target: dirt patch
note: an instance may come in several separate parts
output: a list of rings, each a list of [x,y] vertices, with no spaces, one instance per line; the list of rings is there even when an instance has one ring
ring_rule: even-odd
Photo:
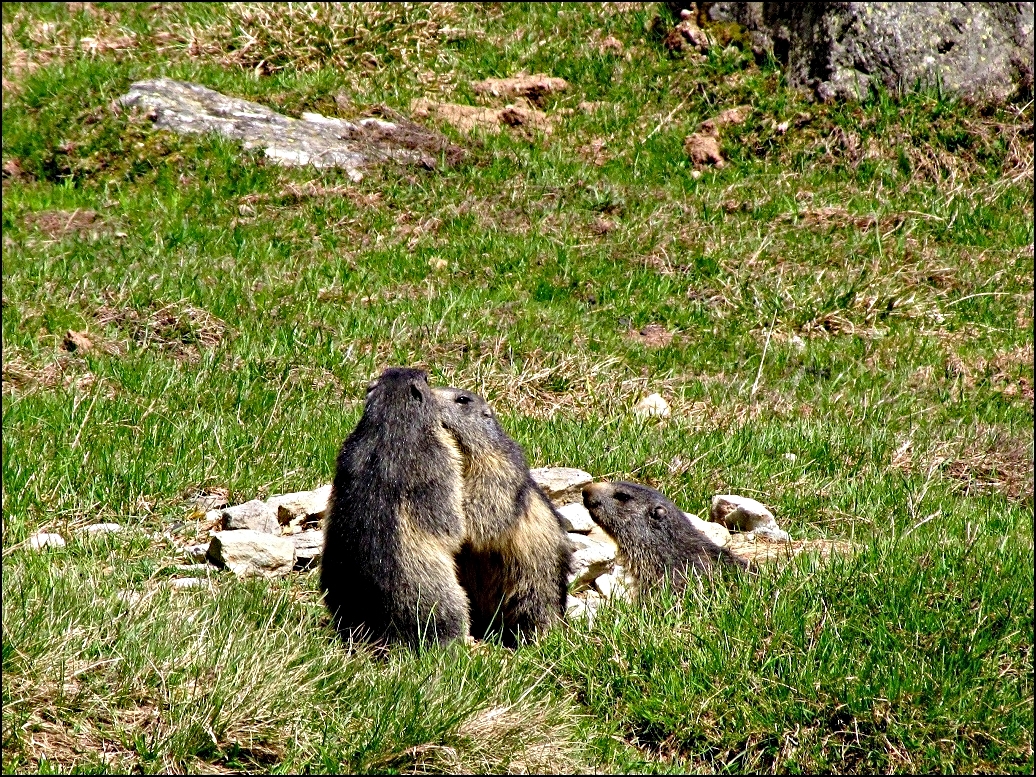
[[[714,136],[701,133],[692,133],[684,139],[684,149],[695,168],[700,169],[704,167],[711,166],[722,168],[726,163],[717,140]]]
[[[435,102],[425,98],[417,98],[411,104],[412,114],[418,118],[427,118],[447,123],[462,132],[470,132],[478,128],[496,135],[504,127],[519,128],[528,131],[537,131],[548,135],[552,130],[552,120],[543,112],[530,106],[510,105],[503,108],[489,108],[448,103]]]
[[[213,348],[222,342],[227,333],[228,328],[225,322],[204,310],[183,301],[160,306],[153,302],[151,312],[142,312],[126,307],[103,306],[95,312],[94,319],[99,326],[114,325],[142,348],[155,347],[172,353],[175,357],[194,362],[200,355],[199,350]]]
[[[547,96],[564,91],[568,88],[568,82],[561,78],[551,77],[544,74],[536,74],[530,75],[520,74],[513,77],[500,79],[490,78],[471,84],[476,94],[507,98],[520,97],[540,105]]]
[[[60,388],[82,392],[90,390],[99,380],[88,368],[86,362],[81,358],[62,352],[56,359],[41,367],[37,367],[18,353],[5,355],[2,368],[2,394],[28,393],[35,390]],[[100,380],[108,398],[115,395],[114,387],[107,381]]]
[[[47,239],[58,240],[70,234],[75,234],[81,237],[87,235],[95,238],[108,229],[105,222],[95,211],[88,209],[77,209],[73,211],[53,210],[27,214],[24,218],[24,223],[28,228],[40,231]]]
[[[781,222],[791,222],[797,219],[800,225],[809,227],[832,228],[842,228],[851,226],[861,230],[871,229],[877,226],[883,232],[898,228],[904,223],[906,216],[902,214],[896,214],[879,217],[873,214],[859,215],[852,214],[842,206],[826,206],[804,210],[797,214],[789,213],[781,214],[777,220]]]
[[[627,338],[634,342],[639,343],[649,348],[657,348],[666,346],[670,344],[675,336],[673,332],[658,324],[649,324],[638,330],[630,330],[627,334]]]

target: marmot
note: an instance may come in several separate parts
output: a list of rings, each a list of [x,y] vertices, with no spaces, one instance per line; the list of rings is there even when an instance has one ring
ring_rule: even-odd
[[[717,545],[693,526],[680,509],[659,492],[649,487],[627,482],[588,484],[583,490],[583,502],[595,522],[617,543],[619,559],[630,575],[639,594],[668,578],[676,591],[684,589],[688,573],[699,575],[709,572],[717,560],[746,571],[748,563],[724,548]]]
[[[332,489],[321,569],[321,588],[337,629],[344,638],[370,638],[378,642],[402,641],[415,646],[424,641],[440,642],[468,636],[468,597],[458,582],[455,561],[463,540],[461,460],[454,443],[440,424],[439,407],[423,370],[390,367],[369,386],[361,421],[340,447]]]
[[[532,479],[521,447],[505,433],[488,404],[479,395],[449,386],[431,389],[440,402],[442,425],[456,441],[463,463],[463,506],[466,528],[465,541],[457,560],[459,580],[469,596],[472,634],[481,638],[492,632],[500,632],[502,644],[512,647],[564,618],[567,602],[567,590],[573,550],[556,509]]]

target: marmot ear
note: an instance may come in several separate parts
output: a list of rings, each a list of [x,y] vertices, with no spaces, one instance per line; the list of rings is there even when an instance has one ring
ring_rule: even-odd
[[[667,515],[667,511],[664,505],[660,504],[657,504],[652,508],[651,515],[655,520],[659,520],[663,519]]]
[[[423,402],[424,396],[422,392],[416,384],[412,383],[410,385],[410,392],[413,398],[419,402]]]

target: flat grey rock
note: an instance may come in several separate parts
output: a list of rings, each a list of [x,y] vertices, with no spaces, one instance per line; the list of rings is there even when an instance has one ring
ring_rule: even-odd
[[[731,531],[752,532],[756,537],[769,541],[790,541],[790,536],[779,527],[773,514],[765,505],[753,499],[736,495],[715,495],[712,501],[710,516],[713,522],[721,524]]]
[[[310,491],[296,492],[275,496],[267,499],[266,503],[276,509],[279,522],[283,525],[301,519],[320,520],[326,515],[329,505],[329,501],[332,485],[328,484]]]
[[[290,536],[295,548],[295,569],[302,570],[311,568],[319,564],[322,554],[324,542],[324,533],[320,530],[309,530]]]
[[[222,529],[227,530],[236,530],[249,529],[263,533],[280,534],[280,524],[278,520],[276,507],[260,500],[252,500],[245,503],[226,508],[221,511]]]
[[[251,530],[244,529],[218,532],[213,536],[208,549],[208,557],[218,566],[227,568],[239,577],[276,577],[285,575],[293,569],[295,558],[295,546],[290,538],[271,535]]]
[[[575,502],[581,502],[582,496],[582,488],[593,481],[592,475],[580,469],[563,467],[546,467],[529,470],[532,478],[555,505],[563,505]]]
[[[241,141],[244,149],[261,148],[268,158],[281,165],[342,168],[355,181],[362,180],[364,167],[389,160],[436,167],[441,153],[454,160],[463,153],[439,134],[405,120],[390,122],[374,118],[352,122],[305,112],[300,119],[291,118],[258,103],[225,95],[197,84],[165,78],[136,81],[119,100],[122,106],[140,108],[161,128],[180,133],[216,133],[230,139]]]
[[[563,521],[563,527],[566,532],[574,532],[582,534],[587,534],[594,528],[595,524],[590,515],[588,510],[579,502],[573,502],[557,508],[558,512],[562,517]]]
[[[597,577],[610,571],[615,563],[616,553],[614,545],[610,545],[580,534],[569,533],[568,536],[574,548],[572,567],[569,577],[569,584],[577,589],[584,588],[592,584]]]

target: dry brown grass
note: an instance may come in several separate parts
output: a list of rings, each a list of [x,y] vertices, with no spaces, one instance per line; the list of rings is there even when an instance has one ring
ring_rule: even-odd
[[[199,349],[213,348],[220,344],[228,333],[228,327],[221,319],[185,301],[164,304],[152,303],[150,311],[144,313],[125,306],[103,305],[94,312],[94,319],[99,326],[113,325],[142,347],[155,347],[169,352],[179,359],[194,361],[200,357]]]

